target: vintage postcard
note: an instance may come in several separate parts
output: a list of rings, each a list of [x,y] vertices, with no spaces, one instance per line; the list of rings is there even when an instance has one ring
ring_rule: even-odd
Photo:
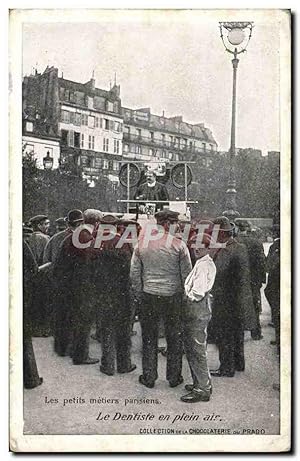
[[[10,450],[17,452],[288,452],[291,448],[291,264],[290,254],[291,202],[291,18],[290,10],[204,10],[14,9],[10,11],[10,305]]]

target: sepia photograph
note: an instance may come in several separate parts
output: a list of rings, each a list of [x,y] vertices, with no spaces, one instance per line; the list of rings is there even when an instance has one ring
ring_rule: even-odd
[[[10,450],[17,452],[288,452],[291,448],[291,275],[290,248],[291,208],[291,11],[287,10],[116,9],[28,10],[14,9],[10,11],[10,209],[11,240],[10,257]]]

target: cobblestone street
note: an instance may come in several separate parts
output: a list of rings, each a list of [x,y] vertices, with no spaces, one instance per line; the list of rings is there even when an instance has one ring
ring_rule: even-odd
[[[211,400],[206,403],[186,404],[178,400],[184,392],[184,384],[171,389],[165,379],[165,370],[166,358],[159,354],[159,376],[154,389],[148,389],[138,383],[138,377],[141,372],[141,340],[139,323],[134,324],[137,335],[132,338],[132,349],[133,361],[138,368],[130,374],[109,376],[100,373],[99,364],[74,366],[69,357],[58,357],[53,350],[53,338],[34,338],[33,342],[40,375],[44,378],[44,383],[38,388],[24,391],[24,434],[128,434],[153,433],[153,429],[178,433],[218,429],[224,433],[252,433],[279,434],[279,392],[273,389],[273,384],[279,382],[279,369],[275,346],[270,346],[270,340],[274,339],[274,329],[268,325],[270,321],[270,309],[263,295],[263,309],[261,320],[264,338],[259,341],[252,341],[249,331],[245,333],[245,346],[246,368],[245,372],[236,374],[234,378],[213,378],[213,392]],[[214,345],[208,345],[209,365],[211,369],[218,368],[218,354]],[[91,356],[100,358],[101,348],[99,343],[91,339]],[[183,375],[186,383],[190,382],[190,375],[185,357],[183,363]],[[128,415],[139,414],[134,420],[129,420]],[[141,420],[141,415],[149,415],[142,417],[151,419]]]

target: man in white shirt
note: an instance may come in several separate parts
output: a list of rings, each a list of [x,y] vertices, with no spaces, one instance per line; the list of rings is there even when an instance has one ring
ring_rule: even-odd
[[[216,267],[209,253],[209,246],[212,246],[212,240],[211,236],[207,234],[203,234],[202,244],[205,248],[195,248],[195,253],[197,260],[195,266],[188,276],[185,282],[185,286],[186,302],[183,308],[183,333],[184,347],[194,383],[184,386],[189,393],[181,397],[181,400],[188,403],[192,403],[202,401],[209,401],[211,392],[211,379],[207,363],[207,327],[211,317],[211,302],[209,293],[213,286],[216,274]]]

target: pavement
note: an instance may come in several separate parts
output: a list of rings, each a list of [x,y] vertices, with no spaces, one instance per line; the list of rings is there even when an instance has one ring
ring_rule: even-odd
[[[73,366],[70,357],[58,357],[53,351],[53,338],[34,338],[33,343],[39,371],[44,380],[43,385],[31,390],[24,390],[24,434],[157,434],[200,434],[204,433],[233,434],[279,434],[280,423],[279,416],[279,391],[272,388],[274,383],[279,383],[279,360],[276,354],[276,347],[269,344],[275,337],[274,329],[268,325],[270,321],[270,309],[262,291],[262,310],[261,319],[263,340],[253,341],[249,332],[245,332],[245,346],[246,368],[244,372],[237,373],[233,378],[212,378],[213,392],[210,401],[191,404],[181,402],[179,397],[185,393],[183,384],[175,388],[170,388],[165,378],[166,358],[159,354],[158,367],[159,377],[154,388],[149,389],[139,384],[138,378],[141,373],[141,339],[139,323],[135,324],[136,336],[132,336],[132,360],[137,366],[136,370],[128,374],[116,374],[110,377],[100,373],[99,364]],[[208,358],[210,370],[218,368],[218,352],[214,345],[208,344]],[[101,345],[91,338],[90,349],[90,356],[101,358]],[[186,384],[191,382],[189,369],[184,356],[183,363],[183,376]]]

